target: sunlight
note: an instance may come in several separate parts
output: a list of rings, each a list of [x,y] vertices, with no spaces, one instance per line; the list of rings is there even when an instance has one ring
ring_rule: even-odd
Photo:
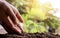
[[[60,0],[38,0],[39,3],[43,4],[47,2],[51,3],[52,7],[55,8],[59,8],[60,10]]]
[[[38,0],[39,3],[43,4],[49,1],[47,0]]]
[[[56,9],[56,10],[54,10],[50,11],[50,13],[59,18],[60,18],[60,6],[60,0],[38,0],[38,1],[40,4],[51,3],[52,7],[52,8]],[[57,9],[59,9],[58,11]],[[53,12],[52,13],[52,11],[53,11]]]

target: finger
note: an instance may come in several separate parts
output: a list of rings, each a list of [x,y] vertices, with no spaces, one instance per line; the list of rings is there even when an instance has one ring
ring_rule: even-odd
[[[16,25],[16,27],[11,20],[10,17],[3,17],[5,18],[3,22],[6,24],[6,27],[8,30],[7,29],[8,33],[10,29],[12,33],[13,32],[19,34],[21,33],[21,29]]]
[[[9,15],[13,22],[17,24],[17,18],[14,13],[12,9],[7,3],[3,2],[2,3],[0,7],[2,11],[3,9],[4,13],[7,13],[5,14]]]
[[[21,29],[22,32],[24,32],[23,25],[23,23],[19,23],[17,26]]]
[[[18,24],[16,15],[14,13],[12,9],[10,8],[9,7],[7,14],[8,12],[8,14],[12,20],[14,22],[12,23]]]
[[[20,22],[23,23],[23,20],[20,14],[18,12],[16,15]]]
[[[23,21],[22,17],[19,12],[14,6],[10,4],[10,5],[13,10],[15,14],[19,20],[19,21],[23,23]]]
[[[10,23],[12,24],[12,29],[11,27],[12,31],[13,32],[19,34],[21,33],[21,29],[16,25],[16,27],[14,23],[13,25],[12,22],[11,20],[12,19],[8,18],[9,21],[11,21]]]
[[[23,21],[22,17],[18,11],[18,10],[12,7],[14,12],[19,20],[19,21],[23,23]]]
[[[22,33],[24,31],[23,28],[23,20],[17,9],[15,7],[11,6],[13,10],[20,22],[19,22],[17,26],[21,29]]]

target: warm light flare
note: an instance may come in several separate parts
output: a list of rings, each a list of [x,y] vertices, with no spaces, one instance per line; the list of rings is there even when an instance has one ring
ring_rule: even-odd
[[[51,3],[53,8],[59,8],[60,10],[60,0],[39,0],[37,1],[41,4],[43,4],[47,2]]]

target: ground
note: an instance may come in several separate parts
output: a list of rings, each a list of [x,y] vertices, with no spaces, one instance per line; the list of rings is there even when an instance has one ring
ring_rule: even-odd
[[[2,28],[0,28],[0,38],[60,38],[60,35],[57,34],[55,35],[51,33],[21,33],[20,35],[14,34],[4,34],[7,32]]]
[[[0,34],[0,38],[60,38],[60,36],[59,35],[55,35],[50,33],[21,33],[20,35],[12,34],[7,34],[3,35],[5,34]]]

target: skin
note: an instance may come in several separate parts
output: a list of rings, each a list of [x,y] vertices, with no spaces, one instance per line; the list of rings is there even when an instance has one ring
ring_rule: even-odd
[[[20,24],[18,23],[23,23],[23,20],[19,12],[15,7],[4,0],[0,0],[0,21],[3,27],[5,28],[8,33],[14,33],[19,34],[23,32],[23,30]]]

